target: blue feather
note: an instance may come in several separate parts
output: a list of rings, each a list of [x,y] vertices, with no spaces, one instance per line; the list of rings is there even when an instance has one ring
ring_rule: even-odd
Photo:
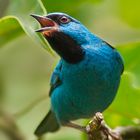
[[[80,118],[87,118],[91,117],[97,112],[101,112],[105,110],[111,103],[116,95],[117,91],[120,81],[120,76],[122,72],[123,68],[123,62],[120,56],[116,50],[111,48],[106,44],[105,43],[101,43],[96,46],[90,47],[83,46],[84,50],[85,48],[86,54],[84,60],[77,64],[70,64],[66,62],[64,61],[66,60],[61,60],[62,66],[61,73],[58,75],[61,77],[62,81],[63,84],[56,88],[53,92],[51,97],[52,107],[53,111],[57,114],[56,115],[57,118],[60,123],[65,123],[71,120],[79,119]]]

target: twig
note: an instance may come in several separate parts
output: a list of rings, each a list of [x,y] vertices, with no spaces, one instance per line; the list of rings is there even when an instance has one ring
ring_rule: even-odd
[[[113,131],[112,130],[105,122],[102,114],[98,112],[99,113],[96,113],[92,120],[89,123],[86,127],[87,132],[88,136],[88,139],[91,140],[122,140],[122,138],[119,133],[117,133]]]
[[[128,126],[124,127],[118,127],[114,129],[114,131],[121,135],[123,140],[140,140],[140,126]]]
[[[96,113],[92,120],[90,121],[86,127],[87,132],[88,136],[88,140],[140,140],[140,126],[130,126],[122,127],[118,127],[112,130],[105,122],[102,114],[100,113]]]
[[[6,135],[7,136],[12,140],[25,140],[25,138],[24,137],[18,129],[15,123],[13,117],[12,119],[11,115],[8,114],[1,111],[0,112],[0,130],[2,130]]]

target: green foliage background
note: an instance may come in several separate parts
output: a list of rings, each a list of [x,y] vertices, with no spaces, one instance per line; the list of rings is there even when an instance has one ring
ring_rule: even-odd
[[[82,21],[90,30],[114,46],[116,46],[124,58],[125,65],[125,69],[117,96],[113,103],[104,113],[105,119],[111,127],[116,127],[122,125],[140,125],[140,45],[140,7],[139,9],[140,1],[138,0],[83,0],[60,0],[62,1],[54,0],[0,0],[0,17],[1,15],[0,24],[0,140],[7,140],[14,139],[6,129],[15,128],[22,138],[20,139],[33,140],[37,139],[32,135],[35,128],[47,112],[50,105],[48,95],[50,75],[58,60],[58,56],[50,50],[46,41],[41,36],[34,32],[34,31],[38,26],[34,20],[29,15],[33,13],[44,15],[48,12],[58,11],[67,13]],[[48,134],[47,137],[50,140],[66,140],[78,139],[76,140],[84,139],[83,135],[75,130],[71,130],[70,128],[62,128],[60,131],[54,134]],[[8,118],[13,124],[9,123],[6,118]]]

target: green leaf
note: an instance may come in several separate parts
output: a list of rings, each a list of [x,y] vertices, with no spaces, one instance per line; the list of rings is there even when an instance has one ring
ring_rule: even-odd
[[[140,1],[138,0],[132,0],[134,1],[128,0],[120,0],[118,1],[119,3],[120,13],[121,17],[123,20],[124,21],[130,25],[130,26],[140,28],[140,13],[139,15],[140,11]]]
[[[21,34],[21,30],[25,30],[24,31],[27,35],[31,37],[31,39],[37,42],[42,46],[47,49],[50,50],[48,46],[48,44],[44,39],[44,38],[34,31],[37,27],[38,29],[38,23],[29,15],[33,13],[37,14],[41,14],[42,15],[47,13],[41,1],[39,0],[38,1],[34,0],[30,1],[26,0],[13,0],[15,1],[10,1],[8,9],[6,13],[7,15],[11,15],[9,20],[8,16],[6,20],[6,17],[4,21],[8,23],[5,25],[3,24],[5,23],[0,23],[4,25],[2,26],[7,26],[5,27],[8,29],[2,31],[5,32],[5,35],[9,37],[6,38],[5,36],[5,38],[2,42],[3,44],[8,42],[10,40],[5,40],[9,38],[12,39],[13,39]],[[6,35],[6,31],[7,30],[9,30],[8,35]],[[16,22],[13,24],[11,24],[11,22]],[[11,29],[12,29],[13,29],[12,32]],[[20,5],[20,9],[19,7]],[[14,25],[14,29],[13,27]],[[10,30],[11,32],[10,34]],[[13,35],[14,33],[14,37]],[[2,20],[3,22],[3,19]],[[7,20],[9,21],[6,21]]]
[[[7,43],[11,40],[17,37],[18,36],[19,36],[24,33],[18,20],[19,19],[15,19],[17,18],[12,16],[8,16],[6,17],[5,17],[1,19],[0,20],[0,29],[1,27],[0,34],[0,47],[1,47],[6,43]]]
[[[139,55],[140,49],[140,43],[131,43],[129,44],[120,46],[119,49],[120,50],[122,55],[124,59],[125,65],[125,70],[132,73],[130,74],[133,75],[133,81],[132,81],[134,86],[136,87],[140,87],[140,65],[139,67],[140,61],[140,53]]]

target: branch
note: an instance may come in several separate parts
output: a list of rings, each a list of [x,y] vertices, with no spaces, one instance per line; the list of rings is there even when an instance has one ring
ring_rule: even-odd
[[[12,140],[25,140],[25,138],[24,137],[18,129],[15,123],[13,118],[8,114],[7,114],[0,110],[0,130],[5,133],[6,137],[7,136]]]
[[[124,127],[118,127],[114,129],[114,131],[121,135],[122,139],[125,140],[133,140],[131,139],[136,140],[140,140],[140,126],[128,126]]]
[[[99,113],[96,113],[92,120],[89,123],[86,127],[86,129],[88,136],[88,140],[133,140],[131,139],[136,140],[140,140],[140,126],[132,126],[122,127],[118,127],[113,130],[105,123],[104,119],[102,114],[98,112]]]

